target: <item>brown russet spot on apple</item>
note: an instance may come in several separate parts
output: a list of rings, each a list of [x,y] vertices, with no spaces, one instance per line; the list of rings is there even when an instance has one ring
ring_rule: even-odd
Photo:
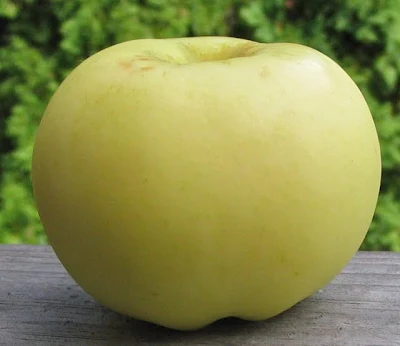
[[[149,56],[137,56],[135,60],[138,61],[154,61],[155,59],[153,57]]]
[[[145,56],[135,56],[137,57],[133,57],[122,59],[119,61],[119,65],[123,70],[128,71],[138,70],[141,71],[148,71],[153,69],[156,67],[150,62],[154,62],[154,58]]]
[[[148,65],[149,66],[144,66],[140,67],[140,70],[144,71],[148,71],[154,69],[155,67],[156,66],[152,66]]]
[[[127,70],[131,69],[133,63],[131,59],[128,60],[126,59],[119,61],[119,65],[122,69]]]

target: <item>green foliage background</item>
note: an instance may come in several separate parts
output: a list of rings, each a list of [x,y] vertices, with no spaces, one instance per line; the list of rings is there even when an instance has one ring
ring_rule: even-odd
[[[380,199],[370,231],[363,244],[362,249],[400,251],[400,65],[400,0],[338,0],[334,1],[268,0],[241,1],[235,0],[131,0],[78,0],[72,1],[52,0],[0,0],[0,199],[0,243],[47,243],[34,205],[30,177],[32,147],[36,129],[48,101],[64,77],[81,61],[102,48],[122,41],[139,38],[214,35],[236,36],[264,42],[286,41],[303,43],[319,50],[336,60],[352,76],[363,92],[371,108],[380,137],[383,163],[383,178]]]

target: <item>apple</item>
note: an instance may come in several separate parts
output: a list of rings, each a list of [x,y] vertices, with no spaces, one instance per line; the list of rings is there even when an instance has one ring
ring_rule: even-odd
[[[289,43],[261,43],[229,37],[198,37],[194,38],[140,39],[113,45],[89,57],[71,72],[52,97],[39,126],[34,147],[32,174],[34,193],[39,213],[50,242],[62,264],[79,285],[102,304],[122,314],[174,329],[194,331],[222,318],[232,316],[248,320],[264,320],[281,313],[326,285],[346,266],[363,241],[375,211],[381,178],[381,160],[378,136],[368,105],[356,84],[340,66],[322,53],[307,46]]]

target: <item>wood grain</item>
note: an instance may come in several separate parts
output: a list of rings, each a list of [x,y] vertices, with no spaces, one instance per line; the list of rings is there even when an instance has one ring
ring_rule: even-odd
[[[329,286],[277,317],[267,321],[254,323],[231,319],[223,320],[197,332],[178,332],[124,317],[98,304],[75,284],[58,261],[51,248],[47,246],[12,246],[0,245],[0,345],[213,345],[300,346],[350,345],[387,346],[400,345],[400,253],[376,252],[359,252],[345,269]]]

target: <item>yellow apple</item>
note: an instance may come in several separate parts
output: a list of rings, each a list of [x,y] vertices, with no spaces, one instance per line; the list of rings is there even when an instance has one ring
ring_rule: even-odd
[[[99,302],[123,314],[171,328],[183,330],[198,329],[218,319],[230,316],[251,320],[267,319],[284,311],[330,282],[353,257],[365,237],[375,210],[381,177],[381,156],[376,129],[368,106],[358,87],[344,70],[328,57],[310,47],[286,43],[264,44],[241,39],[222,37],[132,40],[104,49],[85,60],[63,82],[50,101],[38,130],[33,157],[33,186],[39,212],[50,242],[59,258],[72,277]]]

